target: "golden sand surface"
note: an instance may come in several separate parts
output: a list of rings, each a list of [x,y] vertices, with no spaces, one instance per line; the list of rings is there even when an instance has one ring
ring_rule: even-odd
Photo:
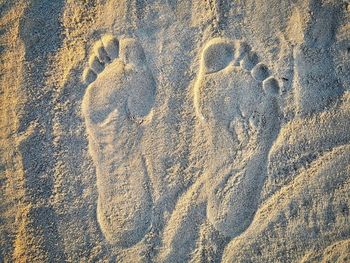
[[[350,3],[346,0],[133,0],[26,0],[20,1],[0,0],[0,262],[350,262]]]

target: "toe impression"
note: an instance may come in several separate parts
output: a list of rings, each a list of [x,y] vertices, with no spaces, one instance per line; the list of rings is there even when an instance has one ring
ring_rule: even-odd
[[[278,95],[280,90],[278,82],[274,77],[269,77],[263,81],[263,89],[266,94],[270,96],[274,96]]]
[[[103,71],[104,67],[104,66],[100,61],[97,56],[91,56],[89,60],[89,66],[93,72],[94,71],[97,74]]]
[[[110,35],[105,35],[107,36],[103,36],[101,40],[103,44],[104,48],[104,49],[110,60],[113,60],[118,57],[119,53],[119,44],[118,40],[114,37]]]
[[[262,63],[259,63],[253,68],[251,73],[254,78],[255,79],[260,82],[261,81],[268,78],[270,74],[268,69],[267,66]]]
[[[85,69],[82,76],[83,80],[87,85],[93,82],[97,77],[96,73],[89,68],[85,68]]]
[[[229,63],[233,60],[234,56],[234,47],[232,43],[223,39],[212,39],[207,45],[204,49],[202,55],[202,68],[204,68],[205,73],[213,73],[221,70],[228,66]]]
[[[127,38],[120,41],[120,57],[126,64],[130,64],[139,65],[145,62],[145,55],[143,49],[137,40],[131,38]]]
[[[93,51],[101,63],[110,63],[110,59],[107,54],[104,48],[103,44],[101,40],[100,40],[98,41],[97,41],[93,48]]]
[[[247,70],[252,70],[254,66],[258,63],[258,56],[253,52],[248,52],[243,58],[240,63],[241,67]]]

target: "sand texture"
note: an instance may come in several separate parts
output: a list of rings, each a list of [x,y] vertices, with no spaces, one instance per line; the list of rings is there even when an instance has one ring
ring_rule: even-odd
[[[160,263],[209,262],[350,262],[350,2],[345,0],[187,0],[0,0],[0,262],[155,262]]]

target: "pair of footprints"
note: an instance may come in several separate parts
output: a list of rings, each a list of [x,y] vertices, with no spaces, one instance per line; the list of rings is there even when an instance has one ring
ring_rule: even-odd
[[[145,56],[142,46],[134,39],[123,39],[119,41],[112,36],[104,36],[94,47],[89,63],[83,74],[83,79],[88,85],[83,101],[82,108],[89,137],[89,150],[95,164],[97,173],[97,183],[99,195],[97,216],[101,229],[108,241],[126,247],[134,245],[142,239],[149,229],[152,222],[152,207],[155,202],[147,185],[149,179],[140,143],[145,123],[150,120],[156,93],[156,84],[145,60]],[[228,175],[213,175],[218,183],[207,194],[207,217],[216,228],[225,236],[233,236],[244,230],[252,219],[256,206],[264,176],[263,168],[270,145],[275,136],[271,130],[278,126],[278,110],[275,106],[279,89],[276,79],[272,78],[267,67],[258,61],[257,55],[244,42],[215,38],[207,43],[202,52],[201,64],[194,90],[194,105],[198,117],[206,126],[223,125],[224,129],[229,130],[236,135],[236,139],[243,141],[248,140],[252,133],[245,130],[248,126],[255,130],[254,134],[258,149],[248,161],[248,168],[242,173],[244,178],[237,186],[228,186],[229,182]],[[253,163],[253,168],[249,168],[249,163]]]

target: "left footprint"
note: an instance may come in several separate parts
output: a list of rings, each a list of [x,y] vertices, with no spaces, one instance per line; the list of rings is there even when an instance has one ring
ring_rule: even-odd
[[[89,65],[83,73],[83,79],[88,85],[83,100],[82,109],[89,139],[89,150],[96,168],[98,193],[97,218],[103,233],[108,241],[123,247],[128,247],[134,245],[142,239],[150,226],[152,211],[152,199],[149,187],[149,176],[146,165],[147,156],[142,151],[142,138],[143,130],[151,119],[156,87],[154,79],[147,66],[143,49],[135,39],[123,39],[119,41],[112,36],[106,35],[101,40],[97,41],[89,60]]]

